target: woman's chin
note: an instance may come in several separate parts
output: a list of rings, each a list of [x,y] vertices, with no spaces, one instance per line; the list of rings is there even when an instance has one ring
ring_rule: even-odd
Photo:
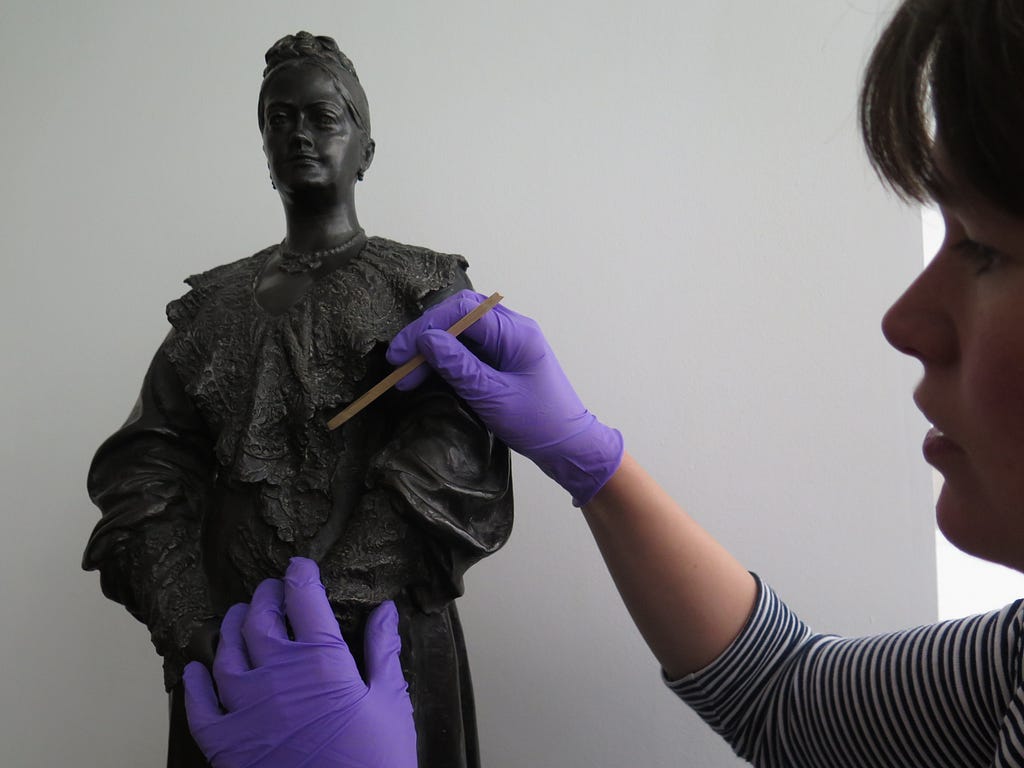
[[[1024,547],[1018,545],[1024,538],[1024,531],[1015,531],[999,521],[998,516],[991,511],[988,505],[977,499],[967,498],[950,487],[948,483],[943,483],[936,504],[936,521],[938,529],[953,546],[971,556],[1020,571],[1024,571]]]
[[[946,539],[957,548],[966,553],[977,556],[983,556],[978,551],[983,542],[979,540],[979,531],[976,524],[962,500],[949,486],[947,482],[943,482],[936,501],[935,510],[937,527]]]

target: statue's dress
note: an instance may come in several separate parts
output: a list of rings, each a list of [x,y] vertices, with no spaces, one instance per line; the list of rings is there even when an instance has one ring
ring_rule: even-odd
[[[405,394],[393,390],[340,429],[330,432],[325,422],[391,370],[383,358],[387,342],[430,303],[469,285],[462,258],[371,237],[357,258],[317,281],[304,298],[281,315],[269,315],[255,301],[255,281],[278,246],[188,279],[191,291],[167,306],[172,329],[149,367],[138,403],[124,426],[100,446],[89,473],[89,493],[103,514],[86,548],[83,567],[100,570],[103,592],[145,623],[164,662],[165,683],[178,709],[172,717],[171,764],[196,766],[194,744],[181,748],[180,678],[190,637],[202,624],[219,619],[231,604],[248,599],[261,579],[281,576],[292,555],[317,559],[333,608],[358,660],[366,613],[384,599],[394,599],[399,608],[403,667],[411,689],[422,768],[478,766],[473,700],[464,646],[453,599],[462,593],[462,575],[471,564],[500,548],[512,530],[512,498],[508,452],[451,392],[438,383]]]

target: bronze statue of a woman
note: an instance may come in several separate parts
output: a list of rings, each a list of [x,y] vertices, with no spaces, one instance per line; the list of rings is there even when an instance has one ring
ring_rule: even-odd
[[[125,425],[100,446],[89,473],[89,493],[103,514],[86,548],[83,566],[100,571],[103,592],[145,623],[164,662],[165,683],[172,699],[169,766],[205,766],[184,721],[180,676],[187,660],[211,662],[220,619],[231,603],[247,600],[261,579],[281,576],[292,555],[317,559],[336,615],[359,660],[363,624],[369,608],[390,597],[399,606],[403,665],[414,707],[421,767],[478,766],[473,699],[461,629],[453,601],[462,591],[462,574],[471,564],[502,546],[512,529],[512,499],[508,453],[451,392],[438,383],[414,394],[391,392],[336,432],[327,430],[326,421],[389,371],[383,352],[392,336],[432,303],[469,285],[464,259],[363,234],[356,215],[353,190],[374,158],[367,99],[352,65],[332,39],[302,32],[281,39],[267,53],[257,115],[271,179],[284,205],[286,233],[282,243],[188,279],[189,291],[166,308],[172,329],[158,350],[144,380],[140,397]]]

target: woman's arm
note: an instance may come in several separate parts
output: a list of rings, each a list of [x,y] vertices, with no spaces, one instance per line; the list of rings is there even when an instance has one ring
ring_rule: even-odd
[[[751,575],[689,517],[624,450],[620,433],[607,427],[583,407],[536,323],[499,305],[462,334],[479,357],[442,330],[481,302],[484,297],[465,291],[432,308],[393,339],[387,357],[397,366],[419,351],[501,440],[533,461],[573,496],[582,507],[624,600],[645,639],[670,676],[681,675],[699,668],[720,654],[740,631],[753,606],[757,588]],[[421,368],[398,385],[406,389],[419,384],[430,372]]]
[[[757,595],[757,585],[750,573],[701,527],[647,473],[629,454],[625,454],[618,470],[582,510],[624,602],[640,632],[670,679],[678,679],[709,664],[735,639],[749,617]]]
[[[629,612],[678,693],[745,758],[760,766],[983,766],[1001,751],[1005,765],[1014,765],[1024,738],[1024,689],[1021,685],[1021,617],[1018,605],[996,615],[883,636],[852,640],[816,635],[697,525],[622,448],[621,437],[583,408],[535,323],[499,305],[463,334],[466,345],[442,331],[484,298],[464,293],[430,310],[393,340],[388,359],[398,365],[418,350],[476,411],[495,434],[529,458],[570,493],[582,508]],[[413,386],[427,374],[420,371],[398,386]]]
[[[835,768],[926,766],[933,768],[975,768],[1022,765],[1021,742],[1024,690],[1021,686],[1021,601],[989,614],[875,636],[848,638],[815,634],[764,584],[760,584],[754,613],[736,641],[720,657],[698,672],[668,683],[670,688],[733,747],[737,754],[760,768],[794,768],[826,765]]]

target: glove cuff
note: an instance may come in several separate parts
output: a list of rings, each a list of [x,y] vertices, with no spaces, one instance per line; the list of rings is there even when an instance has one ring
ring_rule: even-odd
[[[574,506],[581,507],[591,500],[616,471],[621,463],[624,452],[624,442],[620,432],[603,424],[590,414],[593,421],[585,430],[559,443],[538,465],[545,473],[571,494]]]

